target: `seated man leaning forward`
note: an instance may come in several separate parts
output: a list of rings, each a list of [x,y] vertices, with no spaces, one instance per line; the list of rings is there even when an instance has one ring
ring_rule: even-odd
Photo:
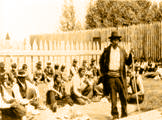
[[[26,113],[25,104],[26,106],[27,102],[17,99],[14,97],[14,93],[11,86],[9,86],[8,82],[11,82],[8,79],[8,75],[6,72],[2,74],[0,74],[0,109],[2,112],[2,120],[16,120],[21,119],[25,117]]]
[[[135,71],[134,73],[128,72],[128,74],[130,77],[130,79],[128,81],[128,100],[127,98],[128,103],[132,104],[136,104],[137,102],[137,95],[138,97],[138,102],[141,103],[144,101],[144,90],[142,77],[139,73],[140,68],[138,68],[135,74]]]
[[[26,79],[26,75],[24,70],[20,69],[18,72],[17,82],[18,83],[13,86],[13,90],[15,95],[15,98],[20,99],[24,99],[28,100],[30,104],[36,108],[40,108],[39,101],[39,92],[36,86],[32,84],[28,81]]]
[[[91,102],[90,101],[89,97],[90,99],[93,95],[93,88],[91,84],[89,83],[84,74],[85,72],[83,68],[79,68],[78,72],[72,79],[72,84],[73,82],[72,89],[72,93],[71,97],[74,101],[75,102],[81,105],[83,105],[87,103],[87,102]]]

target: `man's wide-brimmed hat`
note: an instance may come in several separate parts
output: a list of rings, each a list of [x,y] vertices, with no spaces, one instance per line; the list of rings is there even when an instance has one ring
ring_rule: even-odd
[[[41,66],[42,66],[42,62],[40,61],[39,60],[36,64],[36,67]]]
[[[18,72],[18,77],[26,77],[26,74],[24,70],[23,69],[19,69]]]
[[[120,39],[121,37],[118,33],[117,31],[112,31],[111,36],[110,35],[109,39],[114,40],[112,39],[118,38],[120,42],[122,40]]]
[[[78,61],[75,59],[73,59],[73,63],[77,63]]]
[[[51,65],[51,62],[49,61],[48,60],[47,65]]]
[[[91,60],[91,62],[95,62],[96,61],[93,57]]]

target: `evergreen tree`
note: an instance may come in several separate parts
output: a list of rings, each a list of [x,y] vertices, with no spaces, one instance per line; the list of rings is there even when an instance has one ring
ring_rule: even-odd
[[[60,29],[63,31],[70,31],[74,30],[75,26],[76,19],[75,18],[75,13],[73,4],[73,0],[67,0],[69,1],[65,0],[64,0],[64,4],[63,11],[60,23],[61,25]]]
[[[158,8],[157,5],[152,5],[152,3],[148,0],[134,0],[136,1],[125,0],[121,1],[117,0],[97,0],[93,6],[91,4],[87,12],[86,19],[86,28],[88,29],[93,28],[112,27],[122,26],[126,26],[134,24],[145,23],[150,23],[154,21],[161,21],[162,19],[162,8]]]

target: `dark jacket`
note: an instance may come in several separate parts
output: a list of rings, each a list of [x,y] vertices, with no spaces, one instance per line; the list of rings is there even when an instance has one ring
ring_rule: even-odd
[[[132,62],[132,56],[130,53],[128,58],[127,55],[124,49],[120,47],[119,46],[120,52],[120,67],[121,81],[123,85],[123,87],[125,90],[127,94],[127,90],[126,85],[127,85],[126,80],[126,72],[125,65],[130,65]],[[104,51],[101,56],[100,59],[99,63],[100,65],[100,70],[102,74],[103,78],[105,77],[103,76],[106,76],[109,70],[108,66],[109,68],[110,53],[111,49],[110,49],[112,45],[111,45],[109,46],[108,47],[104,49]]]

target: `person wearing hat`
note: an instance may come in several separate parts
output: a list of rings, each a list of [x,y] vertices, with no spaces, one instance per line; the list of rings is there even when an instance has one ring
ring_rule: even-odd
[[[41,83],[45,82],[45,75],[43,70],[42,69],[42,65],[41,61],[38,61],[38,63],[36,63],[36,69],[33,74],[33,80],[35,83],[35,85],[37,85]]]
[[[0,79],[1,83],[0,84],[0,109],[2,112],[2,120],[4,119],[5,120],[20,119],[24,116],[26,115],[26,110],[24,106],[28,103],[22,102],[22,100],[21,99],[17,99],[15,96],[14,92],[11,86],[8,85],[8,75],[5,71],[3,74],[1,72]],[[0,66],[2,65],[0,62]],[[14,86],[16,84],[15,82]]]
[[[97,68],[95,61],[96,63],[96,60],[92,58],[91,60],[90,67],[91,68],[89,68],[92,73],[93,73],[93,77],[96,83],[97,83],[100,76],[100,72],[98,66]]]
[[[73,59],[73,61],[72,65],[70,69],[70,79],[72,79],[72,77],[76,75],[78,71],[78,66],[77,65],[78,61],[75,59]]]
[[[3,75],[6,74],[7,76],[7,82],[6,82],[8,86],[12,87],[14,82],[14,79],[12,75],[10,75],[7,71],[6,73],[5,66],[4,62],[0,62],[0,80],[2,76],[3,79]]]
[[[40,107],[39,100],[40,97],[38,89],[36,86],[27,80],[26,79],[26,75],[24,70],[23,69],[19,69],[18,71],[17,82],[18,83],[13,86],[13,90],[15,95],[15,98],[20,99],[27,100],[30,104],[36,108],[39,108]]]
[[[127,115],[127,91],[126,76],[126,72],[125,65],[131,65],[132,61],[132,55],[133,51],[132,49],[129,55],[130,56],[127,56],[126,51],[118,45],[121,40],[121,36],[119,36],[117,31],[113,31],[111,34],[111,36],[109,38],[111,42],[111,44],[106,48],[104,50],[100,58],[99,64],[100,66],[100,71],[102,75],[103,84],[104,90],[104,94],[105,96],[109,96],[110,94],[111,102],[111,112],[113,119],[118,119],[119,117],[119,115],[117,107],[117,92],[119,93],[119,97],[121,102],[121,117],[126,117]],[[108,99],[109,101],[109,98]]]
[[[138,102],[141,103],[144,101],[144,90],[143,81],[142,77],[140,73],[140,66],[137,66],[136,70],[133,72],[129,71],[130,79],[127,83],[128,85],[128,91],[129,89],[128,93],[128,97],[127,99],[128,103],[133,104],[137,104],[137,96],[135,95],[138,95]]]
[[[61,72],[59,68],[59,65],[57,64],[55,64],[54,69],[55,69],[55,73],[53,78],[54,80],[54,89],[55,89],[61,93],[62,95],[63,93],[63,81],[61,77]],[[58,97],[60,98],[59,95]]]
[[[59,74],[60,74],[59,66],[60,68],[59,64],[55,64],[54,67],[54,75]]]
[[[68,76],[67,73],[67,69],[65,65],[62,65],[60,69],[61,74],[61,78],[63,81],[63,88],[65,89],[64,92],[64,96],[67,103],[72,106],[73,104],[73,100],[71,98],[71,90],[70,92],[72,85],[72,81],[70,81]]]
[[[71,97],[75,103],[82,105],[85,105],[86,103],[91,101],[90,98],[92,97],[93,93],[93,87],[89,84],[89,80],[88,82],[85,76],[85,70],[83,68],[79,68],[78,72],[72,79],[72,86]]]
[[[52,83],[51,82],[53,82],[53,78],[54,72],[52,67],[51,66],[51,62],[47,62],[47,65],[45,69],[44,70],[46,81],[46,82],[50,82],[51,84],[54,84]]]
[[[24,70],[26,75],[26,80],[27,80],[33,84],[34,84],[34,81],[30,78],[32,78],[32,74],[31,73],[28,69],[28,66],[25,62],[22,66],[22,70]]]
[[[17,66],[16,63],[12,63],[14,64],[11,64],[11,69],[9,73],[9,76],[13,78],[13,82],[12,80],[11,83],[12,85],[16,83],[17,81],[17,69],[16,71]]]
[[[82,66],[81,66],[85,71],[86,74],[88,71],[88,69],[87,60],[83,60]]]

